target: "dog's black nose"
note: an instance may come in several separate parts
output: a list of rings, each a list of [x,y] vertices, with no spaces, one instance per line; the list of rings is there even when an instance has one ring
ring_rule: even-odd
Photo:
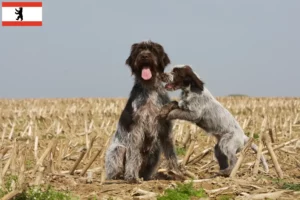
[[[141,58],[144,59],[148,59],[150,57],[148,56],[150,55],[145,54],[141,55]]]

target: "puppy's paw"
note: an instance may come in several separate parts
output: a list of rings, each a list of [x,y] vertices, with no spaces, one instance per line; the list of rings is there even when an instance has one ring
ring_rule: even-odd
[[[162,75],[161,73],[159,77],[160,79],[163,83],[170,83],[171,82],[170,77],[171,76],[167,73],[162,73]]]
[[[227,169],[221,170],[218,172],[219,177],[220,176],[229,177],[231,173],[232,170],[228,168]]]
[[[163,119],[167,118],[168,115],[170,111],[170,109],[166,107],[163,107],[160,111],[158,116],[159,118],[163,118]]]
[[[179,108],[178,103],[177,101],[173,101],[163,106],[160,111],[159,116],[162,118],[166,118],[171,111],[175,109]]]

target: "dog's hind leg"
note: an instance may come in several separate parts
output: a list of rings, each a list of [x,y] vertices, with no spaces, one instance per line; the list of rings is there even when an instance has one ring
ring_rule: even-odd
[[[117,179],[121,178],[124,174],[124,170],[125,160],[126,149],[125,147],[120,145],[116,145],[112,144],[109,148],[106,154],[105,161],[106,179],[109,180],[113,179]]]
[[[220,170],[224,170],[224,169],[228,168],[229,164],[228,166],[228,159],[227,157],[221,150],[218,143],[217,143],[214,148],[214,153],[217,160],[219,164]]]
[[[229,154],[228,158],[229,162],[230,165],[225,169],[220,170],[220,172],[219,172],[221,175],[228,176],[232,173],[231,172],[233,169],[237,161],[237,156],[233,154]]]
[[[222,153],[227,157],[229,162],[229,166],[225,169],[220,170],[220,174],[225,176],[229,176],[232,170],[236,164],[237,160],[237,158],[236,153],[242,149],[244,143],[242,138],[241,138],[235,133],[227,133],[223,135],[219,142],[219,146]]]

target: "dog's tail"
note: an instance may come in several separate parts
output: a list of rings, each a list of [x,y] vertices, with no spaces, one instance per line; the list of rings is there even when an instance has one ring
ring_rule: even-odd
[[[262,154],[260,158],[260,159],[266,173],[270,172],[269,171],[269,168],[265,158]],[[252,150],[256,153],[258,152],[258,146],[256,144],[252,143],[251,146]],[[250,138],[245,135],[244,138],[244,143],[245,145],[248,141],[249,139]]]

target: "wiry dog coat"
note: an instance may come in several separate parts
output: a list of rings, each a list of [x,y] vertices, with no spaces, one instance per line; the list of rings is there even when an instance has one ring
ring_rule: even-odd
[[[130,66],[132,73],[135,77],[135,81],[128,100],[119,120],[117,130],[113,136],[112,141],[106,153],[105,163],[107,179],[114,179],[123,178],[130,182],[139,182],[140,177],[145,180],[149,180],[155,171],[161,154],[161,148],[167,160],[170,168],[178,170],[177,159],[174,148],[172,134],[171,135],[172,126],[171,121],[164,119],[158,119],[157,116],[162,106],[170,102],[169,97],[159,78],[160,74],[164,71],[165,67],[170,63],[168,56],[160,44],[149,41],[133,44],[130,55],[125,63]]]

